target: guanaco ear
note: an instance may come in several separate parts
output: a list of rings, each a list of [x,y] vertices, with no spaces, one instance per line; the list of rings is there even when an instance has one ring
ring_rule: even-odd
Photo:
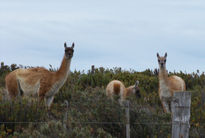
[[[64,48],[67,48],[67,45],[65,41],[64,46]]]
[[[159,58],[159,53],[157,53],[157,57]]]
[[[164,57],[166,58],[167,56],[167,52],[166,52]]]
[[[72,48],[74,48],[74,44],[75,45],[73,41],[71,49]]]

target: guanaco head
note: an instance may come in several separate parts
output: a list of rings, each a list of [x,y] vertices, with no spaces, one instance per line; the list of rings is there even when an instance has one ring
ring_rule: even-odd
[[[158,53],[157,52],[158,63],[160,68],[165,68],[166,67],[166,63],[167,53],[165,53],[165,55],[161,57],[161,55],[160,57]]]
[[[67,47],[66,41],[64,44],[65,50],[65,55],[66,59],[71,59],[73,57],[74,49],[74,44],[73,42],[71,47]]]
[[[134,92],[137,98],[140,98],[141,96],[139,86],[139,81],[137,80],[134,87]]]

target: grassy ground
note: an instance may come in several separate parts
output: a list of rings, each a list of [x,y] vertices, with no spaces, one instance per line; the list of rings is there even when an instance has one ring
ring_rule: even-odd
[[[140,87],[142,96],[139,100],[135,97],[129,97],[131,107],[130,108],[131,137],[170,137],[171,135],[170,115],[163,113],[161,104],[158,95],[158,85],[157,70],[152,71],[148,70],[141,72],[131,71],[125,71],[120,68],[109,69],[97,68],[92,74],[90,70],[86,73],[78,71],[72,72],[64,86],[60,89],[59,93],[55,96],[54,102],[50,111],[47,110],[42,103],[35,102],[31,102],[26,99],[17,99],[13,102],[5,101],[3,97],[4,80],[5,74],[19,67],[14,64],[12,67],[10,66],[1,65],[0,72],[0,136],[9,137],[15,136],[20,137],[26,137],[30,136],[35,137],[100,137],[125,137],[125,125],[126,121],[125,116],[125,109],[120,106],[117,101],[113,102],[108,99],[105,94],[105,88],[109,81],[115,79],[123,81],[126,86],[134,84],[136,80],[140,80]],[[187,85],[187,89],[192,92],[191,122],[190,137],[201,137],[205,136],[205,106],[204,102],[205,100],[204,85],[205,75],[202,73],[196,73],[188,74],[181,72],[177,73],[168,73],[171,74],[175,74],[182,77],[185,81]],[[64,105],[66,99],[69,104],[68,110],[65,104]],[[20,122],[18,123],[11,123],[13,122]]]

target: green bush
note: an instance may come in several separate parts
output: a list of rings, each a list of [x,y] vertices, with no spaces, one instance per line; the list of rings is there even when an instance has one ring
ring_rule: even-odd
[[[55,97],[50,112],[47,112],[43,105],[36,103],[32,103],[27,100],[19,100],[12,102],[1,100],[3,96],[2,92],[5,84],[4,79],[7,73],[20,67],[14,64],[11,66],[4,65],[2,62],[0,69],[0,116],[1,121],[0,128],[0,136],[37,137],[97,137],[101,138],[108,137],[125,137],[125,125],[126,121],[125,116],[125,109],[119,105],[118,100],[112,101],[106,97],[105,92],[106,85],[112,80],[117,79],[122,81],[126,86],[133,85],[137,79],[140,81],[140,87],[142,98],[128,97],[130,104],[131,137],[171,137],[171,120],[170,115],[163,112],[160,100],[158,94],[158,69],[152,70],[148,69],[142,72],[138,72],[133,70],[123,70],[120,68],[107,69],[101,68],[97,68],[94,70],[89,70],[87,73],[78,71],[71,72],[68,79],[57,95]],[[205,137],[205,90],[204,86],[205,82],[205,74],[198,71],[197,73],[169,72],[169,75],[177,75],[183,78],[185,81],[188,91],[192,91],[191,117],[190,122],[191,126],[190,133],[191,137]],[[31,123],[27,124],[1,123],[5,121],[7,122],[20,121],[31,122],[35,121],[48,123]],[[68,111],[64,105],[65,100],[67,100],[69,104]],[[52,67],[50,70],[55,71]],[[67,116],[67,121],[64,120]]]
[[[21,131],[23,127],[29,126],[27,122],[40,122],[45,120],[46,116],[46,111],[45,107],[41,104],[36,102],[30,102],[24,99],[20,100],[21,99],[17,99],[14,101],[0,101],[0,119],[1,117],[0,126],[2,126],[1,132],[2,131],[3,133],[3,129],[7,134],[10,134],[14,132],[15,131]]]

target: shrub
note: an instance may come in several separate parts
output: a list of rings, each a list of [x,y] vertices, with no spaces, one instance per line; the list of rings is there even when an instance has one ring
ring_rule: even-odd
[[[14,132],[15,131],[21,131],[22,127],[24,127],[28,126],[28,123],[26,122],[39,122],[44,121],[46,117],[46,113],[45,109],[43,105],[36,102],[32,102],[30,103],[26,100],[25,99],[21,100],[17,99],[14,101],[1,101],[0,104],[0,117],[1,119],[0,126],[2,126],[6,132],[6,133],[8,132],[9,134]]]
[[[1,100],[4,96],[2,92],[4,88],[4,78],[7,73],[19,67],[14,64],[11,66],[1,64],[0,71],[0,115],[1,121],[11,122],[9,124],[0,122],[0,136],[9,137],[7,136],[32,137],[96,137],[125,137],[125,125],[126,121],[125,114],[125,109],[118,104],[118,101],[112,101],[107,98],[105,94],[105,88],[109,81],[116,79],[123,81],[126,86],[134,84],[136,80],[140,81],[140,87],[142,98],[138,99],[131,96],[127,98],[130,100],[130,113],[131,137],[170,137],[171,133],[170,115],[163,112],[160,100],[158,94],[158,69],[152,70],[149,69],[142,72],[138,72],[133,70],[123,70],[120,68],[107,69],[101,68],[97,68],[94,70],[89,70],[87,73],[78,71],[71,72],[67,81],[55,97],[50,112],[45,111],[44,105],[36,103],[37,102],[32,103],[25,99],[12,102]],[[205,82],[205,74],[197,72],[198,73],[169,72],[169,75],[175,74],[182,77],[186,83],[188,91],[192,91],[191,119],[190,120],[191,127],[190,132],[190,137],[205,137],[205,99],[205,90],[204,86]],[[14,124],[13,121],[22,121],[31,122],[36,121],[40,122],[44,121],[47,123]],[[70,105],[68,109],[64,106],[63,106],[66,99]],[[49,70],[53,71],[56,70],[52,68]],[[66,117],[68,121],[64,121]]]

